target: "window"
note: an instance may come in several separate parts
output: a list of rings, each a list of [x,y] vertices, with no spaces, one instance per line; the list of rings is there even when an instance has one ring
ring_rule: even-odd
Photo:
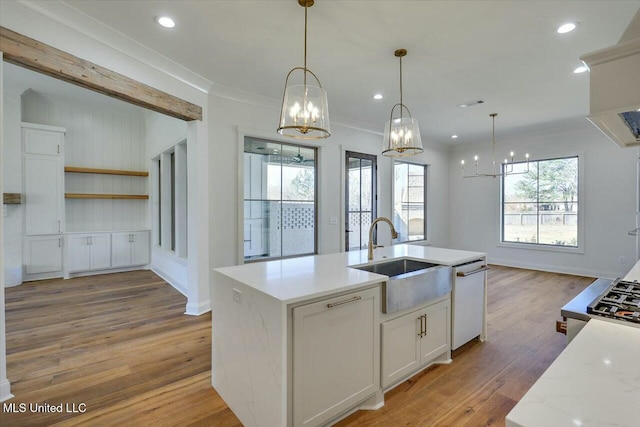
[[[153,232],[157,246],[166,251],[172,252],[182,258],[186,258],[188,253],[187,246],[187,206],[188,202],[187,185],[187,142],[181,142],[153,159],[153,172],[155,176],[153,188]]]
[[[578,247],[578,156],[570,157],[531,161],[527,172],[525,163],[515,163],[512,171],[521,173],[502,177],[502,242],[563,247]]]
[[[316,163],[317,153],[315,148],[245,137],[244,146],[244,261],[270,259],[313,254],[317,252],[316,236],[317,212],[317,174]]]
[[[426,165],[420,165],[396,161],[394,164],[394,179],[393,222],[398,234],[397,242],[405,242],[426,239]]]

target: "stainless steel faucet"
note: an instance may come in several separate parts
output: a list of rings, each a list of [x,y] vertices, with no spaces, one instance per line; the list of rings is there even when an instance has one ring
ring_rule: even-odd
[[[377,217],[371,224],[369,230],[368,253],[368,260],[373,260],[373,249],[380,245],[373,245],[373,231],[374,227],[377,223],[381,221],[386,222],[390,226],[392,239],[397,239],[398,235],[392,223],[388,218],[384,217]]]

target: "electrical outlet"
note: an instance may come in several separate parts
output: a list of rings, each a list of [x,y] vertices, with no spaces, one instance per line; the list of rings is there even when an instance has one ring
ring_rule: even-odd
[[[242,292],[239,290],[235,288],[233,288],[233,300],[237,303],[242,303]]]
[[[622,264],[626,264],[626,256],[620,256],[619,259],[619,263]]]
[[[337,225],[338,218],[334,216],[332,216],[331,218],[330,216],[329,224],[332,225]]]

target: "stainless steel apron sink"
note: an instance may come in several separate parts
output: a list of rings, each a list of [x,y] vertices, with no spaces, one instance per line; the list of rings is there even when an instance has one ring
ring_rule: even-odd
[[[452,267],[409,259],[403,258],[385,262],[350,267],[358,269],[384,275],[390,278],[382,284],[382,313],[391,313],[417,306],[451,292],[452,286]]]

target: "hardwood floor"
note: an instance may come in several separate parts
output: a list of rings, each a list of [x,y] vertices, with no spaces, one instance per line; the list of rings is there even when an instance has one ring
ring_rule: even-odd
[[[186,299],[150,271],[138,271],[64,280],[40,281],[6,289],[7,369],[14,398],[4,403],[37,403],[86,405],[85,413],[0,413],[0,426],[42,425],[231,426],[241,425],[210,385],[211,314],[196,317],[183,315]],[[360,411],[339,422],[338,426],[467,426],[504,425],[504,417],[526,391],[565,347],[565,337],[555,332],[555,321],[562,306],[593,281],[588,278],[493,266],[489,273],[489,341],[482,343],[474,341],[455,351],[452,365],[435,365],[385,394],[385,406],[377,411]]]

